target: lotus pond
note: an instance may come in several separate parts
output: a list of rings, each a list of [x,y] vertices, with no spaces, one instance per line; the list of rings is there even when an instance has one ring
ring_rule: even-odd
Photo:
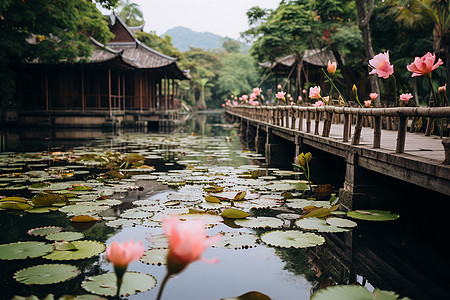
[[[324,182],[315,182],[311,191],[302,172],[268,166],[260,154],[242,149],[237,126],[224,123],[220,113],[191,119],[185,126],[169,133],[141,132],[102,133],[84,141],[64,140],[45,137],[35,143],[16,142],[17,151],[0,153],[0,264],[2,275],[0,286],[2,299],[23,299],[32,295],[39,299],[98,299],[96,295],[107,298],[115,295],[113,266],[105,257],[105,248],[114,241],[141,240],[147,250],[142,260],[129,264],[122,291],[122,299],[155,299],[160,283],[166,272],[165,264],[168,242],[161,229],[161,222],[164,217],[176,214],[183,220],[203,220],[209,235],[222,234],[222,240],[205,251],[204,258],[220,258],[217,264],[194,263],[167,284],[162,299],[220,299],[233,298],[251,291],[258,291],[273,299],[308,299],[318,290],[331,292],[315,295],[314,299],[329,299],[350,294],[371,299],[380,293],[388,299],[407,297],[414,299],[440,298],[449,292],[444,281],[448,258],[439,242],[440,233],[430,233],[417,224],[417,213],[399,216],[396,212],[369,209],[345,213],[338,210],[339,199],[336,195],[336,188]],[[341,285],[337,290],[322,290],[331,285]],[[343,170],[328,170],[332,174]],[[11,149],[5,143],[3,150]],[[311,164],[322,162],[312,159]]]

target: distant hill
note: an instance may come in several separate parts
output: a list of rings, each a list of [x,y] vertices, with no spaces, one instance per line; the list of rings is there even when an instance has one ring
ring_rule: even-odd
[[[190,49],[190,47],[200,48],[205,50],[222,49],[222,45],[225,38],[219,35],[209,32],[197,32],[185,27],[179,26],[170,29],[160,36],[164,37],[167,35],[171,35],[173,45],[182,52],[186,51]],[[249,46],[243,43],[242,50],[248,52]]]

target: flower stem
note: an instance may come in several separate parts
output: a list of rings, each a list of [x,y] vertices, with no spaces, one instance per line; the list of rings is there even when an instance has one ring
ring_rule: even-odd
[[[428,81],[430,84],[431,89],[433,97],[434,106],[436,106],[438,100],[435,90],[434,90],[431,78],[431,73],[425,76],[428,80]],[[431,106],[430,104],[429,102],[429,106]]]
[[[156,300],[160,300],[165,286],[167,282],[170,278],[170,276],[169,272],[167,272],[163,280],[159,289],[158,294],[156,298]]]
[[[321,69],[324,74],[330,82],[332,86],[333,87],[334,87],[339,94],[342,99],[346,102],[347,102],[339,90],[335,85],[334,82],[328,75],[323,68]],[[330,92],[330,100],[331,98],[331,90]]]
[[[394,75],[392,74],[393,75],[389,75],[391,76],[393,80],[394,96],[395,102],[395,106],[398,106],[399,105],[398,100],[397,90],[396,83],[396,79]]]

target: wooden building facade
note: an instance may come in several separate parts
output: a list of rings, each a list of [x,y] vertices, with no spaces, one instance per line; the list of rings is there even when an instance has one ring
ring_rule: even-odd
[[[138,120],[146,116],[154,116],[179,109],[181,105],[178,95],[178,81],[189,79],[189,75],[179,69],[176,59],[158,52],[146,46],[136,39],[131,31],[120,18],[113,14],[110,18],[110,30],[116,37],[106,46],[91,38],[94,50],[88,62],[50,64],[32,63],[28,64],[17,80],[17,95],[18,111],[20,122],[26,124],[39,123],[41,117],[48,118],[56,125],[98,125],[114,117],[117,122]]]

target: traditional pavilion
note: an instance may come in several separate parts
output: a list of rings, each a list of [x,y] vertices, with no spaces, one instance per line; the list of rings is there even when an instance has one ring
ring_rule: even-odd
[[[156,119],[162,114],[166,114],[171,111],[177,111],[181,105],[178,95],[178,81],[189,79],[189,75],[181,70],[177,64],[176,59],[158,52],[143,44],[135,38],[132,32],[117,15],[113,14],[109,17],[109,28],[116,37],[105,46],[91,37],[90,41],[95,49],[87,62],[48,64],[44,64],[37,62],[27,64],[26,71],[21,73],[17,81],[17,98],[19,118],[22,124],[31,124],[42,123],[43,119],[56,126],[61,125],[75,125],[96,126],[112,121],[116,123],[131,122],[147,118]]]

